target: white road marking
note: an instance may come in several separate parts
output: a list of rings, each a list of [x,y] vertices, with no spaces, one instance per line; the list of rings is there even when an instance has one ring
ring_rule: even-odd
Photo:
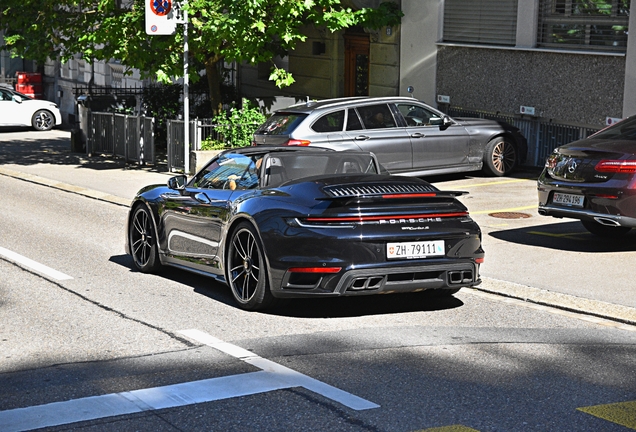
[[[0,430],[4,432],[18,432],[47,427],[53,427],[62,425],[154,410],[172,408],[296,387],[303,387],[355,410],[378,408],[376,404],[263,358],[235,345],[227,343],[199,330],[192,329],[179,332],[187,337],[218,350],[261,369],[262,371],[131,391],[77,399],[29,407],[0,411]]]
[[[377,408],[381,406],[376,404],[300,373],[254,354],[242,348],[222,341],[204,332],[194,329],[179,332],[187,337],[226,353],[261,369],[265,371],[279,376],[281,380],[289,382],[289,387],[294,387],[301,386],[325,397],[336,401],[354,410],[361,410]]]
[[[69,280],[74,278],[30,259],[4,248],[0,247],[0,255],[15,263],[33,270],[38,273],[48,276],[57,280]]]

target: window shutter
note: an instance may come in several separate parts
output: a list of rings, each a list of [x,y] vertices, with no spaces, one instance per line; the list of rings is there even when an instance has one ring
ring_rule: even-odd
[[[517,10],[519,0],[446,0],[444,11],[444,42],[460,42],[481,44],[514,46],[516,42]]]

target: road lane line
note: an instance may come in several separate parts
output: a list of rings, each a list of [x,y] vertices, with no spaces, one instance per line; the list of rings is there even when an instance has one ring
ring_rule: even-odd
[[[297,387],[302,387],[356,410],[364,410],[380,407],[378,405],[266,359],[235,345],[225,342],[199,330],[193,329],[178,332],[189,338],[211,347],[256,367],[261,371],[157,387],[76,399],[29,407],[0,411],[0,432],[20,432],[29,430],[63,425],[143,412],[191,405]]]
[[[478,211],[470,211],[470,214],[485,214],[503,212],[514,212],[526,210],[535,209],[537,208],[537,205],[530,205],[532,206],[527,206],[511,208],[503,209],[488,210]]]
[[[636,401],[624,402],[576,408],[578,410],[613,423],[621,425],[636,431]]]
[[[38,273],[48,276],[57,280],[70,280],[74,278],[23,256],[4,248],[0,247],[0,255],[15,263],[28,268]]]
[[[484,183],[472,184],[462,185],[461,188],[468,188],[486,186],[495,186],[504,184],[508,184],[524,182],[533,181],[531,182],[536,182],[536,180],[524,179],[515,179],[511,180],[508,180],[496,181]]]
[[[196,329],[185,330],[178,332],[187,337],[216,349],[277,376],[283,381],[288,381],[291,387],[301,386],[325,397],[336,401],[354,410],[364,410],[368,409],[379,408],[380,406],[374,403],[327,384],[288,368],[254,354],[249,351],[235,345],[220,340],[206,333]]]
[[[289,384],[280,380],[278,376],[262,371],[158,387],[77,399],[18,409],[0,411],[0,429],[4,432],[20,432],[35,429],[65,425],[78,422],[96,420],[109,417],[133,414],[148,411],[178,407],[261,393],[288,388]]]

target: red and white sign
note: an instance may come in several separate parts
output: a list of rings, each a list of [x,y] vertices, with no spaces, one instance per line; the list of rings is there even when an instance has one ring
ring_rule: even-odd
[[[172,0],[145,0],[145,11],[146,33],[150,35],[171,35],[175,33],[177,21],[176,12]]]

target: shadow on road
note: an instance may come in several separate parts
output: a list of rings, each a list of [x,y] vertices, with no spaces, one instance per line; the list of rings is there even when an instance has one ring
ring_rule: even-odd
[[[266,311],[267,314],[297,318],[346,318],[362,316],[417,312],[438,311],[452,309],[463,306],[463,302],[453,296],[437,297],[433,294],[428,292],[411,293],[329,298],[294,299],[284,301],[281,305]],[[164,267],[158,275],[172,281],[192,288],[196,293],[230,306],[237,307],[229,288],[225,285],[211,278],[170,267]],[[127,268],[132,272],[136,272],[132,259],[129,255],[111,256],[110,261]]]
[[[636,229],[621,238],[601,238],[590,233],[577,221],[552,224],[538,225],[528,227],[490,232],[488,235],[499,240],[526,245],[573,252],[596,252],[600,253],[636,251]]]

